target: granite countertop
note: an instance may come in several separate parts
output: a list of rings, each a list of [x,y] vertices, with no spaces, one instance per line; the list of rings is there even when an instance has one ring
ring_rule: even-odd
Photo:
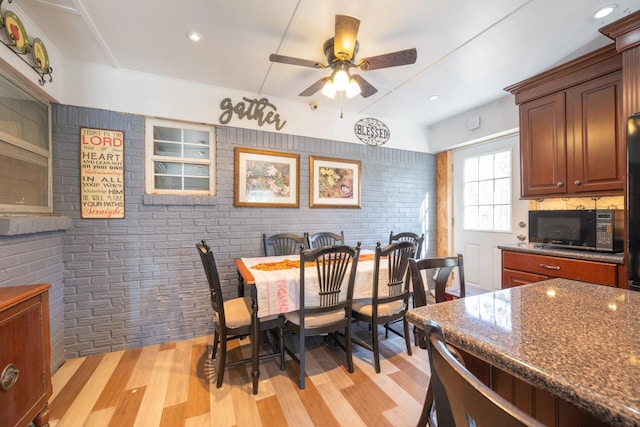
[[[514,244],[502,244],[498,245],[498,249],[527,253],[583,260],[620,264],[624,264],[624,255],[622,252],[618,253],[596,252],[576,249],[566,249],[553,247],[548,245],[528,243],[516,243]]]
[[[447,341],[495,366],[500,368],[589,412],[608,423],[621,426],[640,426],[640,292],[563,279],[553,279],[545,281],[409,310],[407,317],[410,322],[422,328],[426,319],[436,321],[443,328]]]

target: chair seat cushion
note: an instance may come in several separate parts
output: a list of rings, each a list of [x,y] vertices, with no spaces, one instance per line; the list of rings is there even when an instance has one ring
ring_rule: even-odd
[[[226,325],[229,328],[237,328],[242,326],[251,325],[251,298],[247,296],[246,297],[234,298],[224,302],[224,306]]]
[[[345,318],[345,310],[341,308],[333,311],[317,315],[307,315],[305,318],[305,328],[314,328],[326,325],[337,322]],[[300,311],[285,314],[286,321],[299,325],[300,323]]]
[[[389,303],[379,304],[378,307],[378,316],[386,316],[401,312],[405,309],[405,305],[403,300],[398,300]],[[373,306],[371,300],[354,300],[352,306],[352,310],[361,314],[372,317],[373,312]]]

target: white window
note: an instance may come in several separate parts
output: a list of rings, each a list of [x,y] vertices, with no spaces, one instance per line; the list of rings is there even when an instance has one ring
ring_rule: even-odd
[[[146,194],[215,195],[215,127],[209,126],[155,119],[146,119],[145,143],[146,147]]]
[[[51,166],[49,118],[49,105],[16,85],[0,75],[0,213],[51,213]]]
[[[500,231],[507,232],[511,231],[511,151],[507,150],[465,159],[464,164],[464,230]]]

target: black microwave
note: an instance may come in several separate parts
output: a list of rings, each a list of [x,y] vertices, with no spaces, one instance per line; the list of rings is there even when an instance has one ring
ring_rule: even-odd
[[[529,242],[565,248],[609,252],[619,252],[623,250],[624,230],[624,212],[620,210],[545,210],[529,211]]]

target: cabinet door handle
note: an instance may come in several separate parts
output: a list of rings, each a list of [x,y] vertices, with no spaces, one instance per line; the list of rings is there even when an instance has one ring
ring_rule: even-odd
[[[583,183],[579,180],[575,180],[574,184],[577,186],[581,185]]]
[[[559,181],[556,183],[557,187],[563,187],[564,185],[565,184],[561,181]]]
[[[546,269],[556,270],[560,270],[560,266],[556,266],[543,264],[540,264],[540,267]]]
[[[15,364],[11,363],[5,367],[0,377],[0,387],[3,391],[7,391],[11,390],[17,381],[19,372]]]

